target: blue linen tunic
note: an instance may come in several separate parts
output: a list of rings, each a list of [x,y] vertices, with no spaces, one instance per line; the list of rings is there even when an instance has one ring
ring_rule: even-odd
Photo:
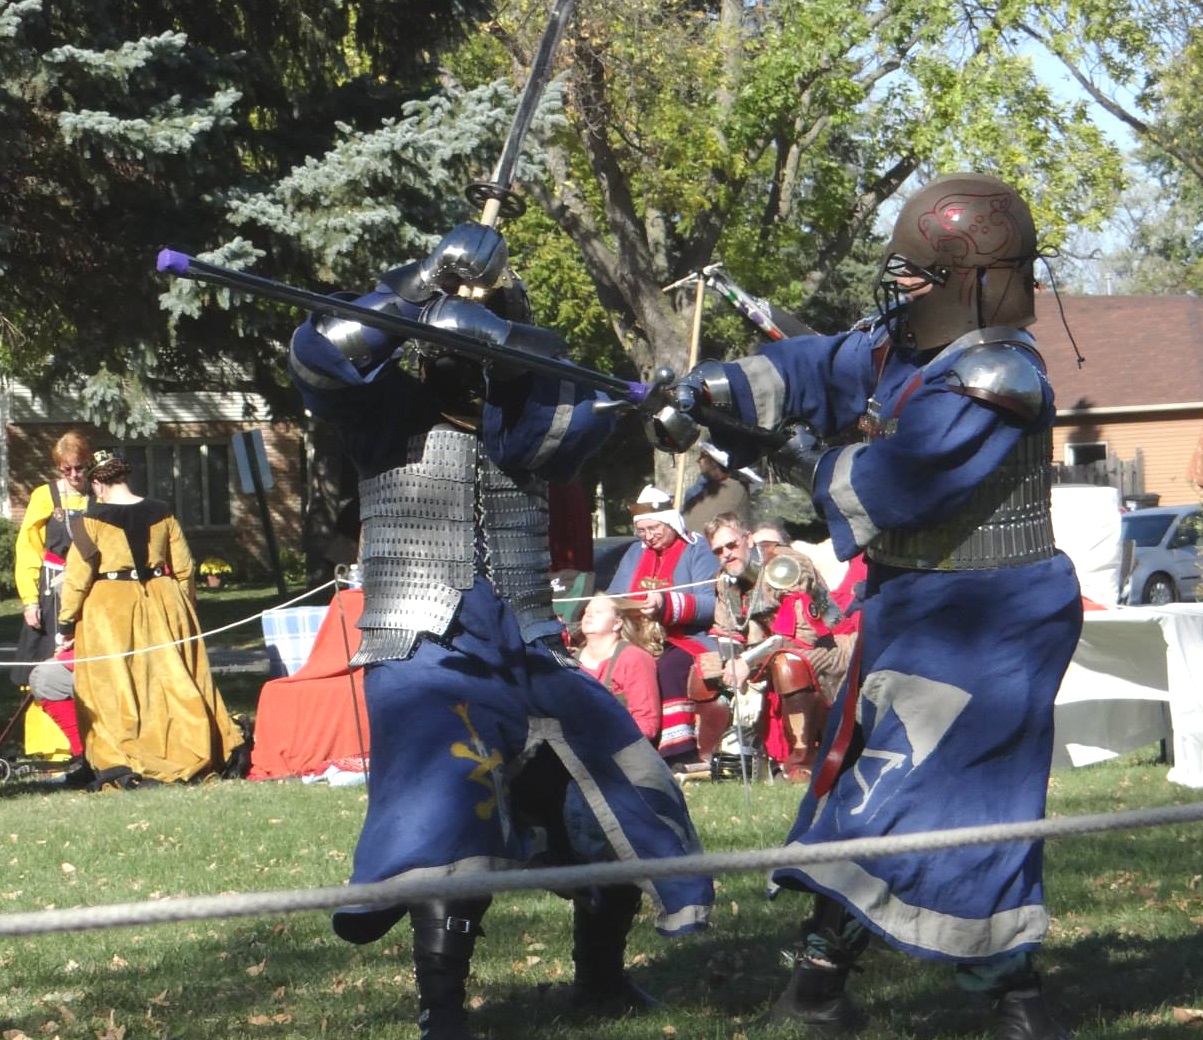
[[[1052,751],[1053,702],[1081,630],[1082,608],[1076,575],[1068,558],[1060,553],[1042,562],[984,570],[910,570],[870,562],[860,630],[860,690],[840,690],[818,758],[822,763],[832,744],[848,697],[853,696],[864,750],[850,755],[830,792],[806,791],[787,842],[802,846],[838,840],[1042,818]],[[1045,380],[1040,417],[1026,426],[1015,414],[950,389],[947,360],[896,349],[878,374],[880,337],[862,329],[836,336],[795,338],[764,346],[757,356],[726,365],[739,418],[770,428],[786,416],[803,418],[827,438],[852,426],[875,395],[887,420],[897,420],[893,433],[826,451],[817,469],[814,501],[829,526],[836,554],[847,560],[888,529],[923,529],[951,518],[1024,435],[1052,426],[1053,392]],[[775,885],[819,891],[833,897],[888,943],[917,955],[972,963],[1037,947],[1048,929],[1042,889],[1042,845],[1018,842],[776,870]],[[755,449],[746,441],[712,429],[713,439],[733,452],[733,465],[748,464]]]
[[[516,616],[483,575],[464,594],[452,628],[443,637],[422,636],[410,658],[367,665],[364,681],[372,744],[367,817],[356,849],[352,882],[369,883],[396,876],[425,877],[480,870],[520,868],[538,851],[536,831],[520,825],[509,784],[527,756],[544,742],[572,776],[565,812],[576,860],[656,858],[702,851],[677,783],[625,709],[603,686],[581,671],[563,666],[536,638],[562,631],[554,616],[525,643]],[[444,420],[423,383],[401,370],[387,343],[376,343],[376,360],[362,373],[309,321],[294,334],[289,369],[309,411],[340,426],[348,452],[365,478],[405,463],[407,439]],[[611,423],[593,412],[588,394],[567,381],[536,375],[492,388],[480,428],[485,450],[499,466],[563,481],[608,435]],[[657,928],[666,935],[704,928],[714,893],[710,878],[687,877],[640,883],[658,911]],[[379,937],[401,917],[406,908],[348,907],[334,915],[338,934],[361,943]]]

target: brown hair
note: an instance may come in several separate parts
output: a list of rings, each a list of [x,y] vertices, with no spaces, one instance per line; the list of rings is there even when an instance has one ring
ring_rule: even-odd
[[[93,463],[88,473],[88,481],[95,481],[107,486],[125,481],[132,472],[132,465],[126,460],[117,456],[111,451],[101,449],[95,454]]]
[[[68,457],[76,458],[87,467],[92,461],[92,450],[88,439],[83,435],[75,431],[69,431],[58,438],[52,448],[52,459],[56,466],[61,466]]]
[[[734,512],[724,512],[716,515],[704,525],[703,534],[708,543],[720,528],[729,527],[742,536],[750,533],[741,518]]]

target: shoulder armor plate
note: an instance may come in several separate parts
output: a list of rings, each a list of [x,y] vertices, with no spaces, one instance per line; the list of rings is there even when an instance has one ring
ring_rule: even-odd
[[[1043,363],[1029,334],[1020,330],[1000,328],[982,330],[953,342],[945,351],[956,352],[947,375],[949,387],[956,392],[978,398],[1008,410],[1027,422],[1037,419],[1043,407],[1045,378]]]

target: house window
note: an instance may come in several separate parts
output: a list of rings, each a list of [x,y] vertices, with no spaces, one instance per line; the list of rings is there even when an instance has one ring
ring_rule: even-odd
[[[1105,442],[1094,442],[1092,443],[1069,443],[1065,445],[1066,464],[1072,466],[1086,465],[1097,462],[1103,462],[1108,458],[1107,446]]]
[[[228,444],[170,442],[144,445],[122,445],[118,451],[131,465],[130,487],[136,492],[167,502],[182,526],[187,529],[229,527],[231,520]]]

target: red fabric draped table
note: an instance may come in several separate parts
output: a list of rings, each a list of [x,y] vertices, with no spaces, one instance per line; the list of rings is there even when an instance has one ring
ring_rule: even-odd
[[[349,670],[348,661],[358,648],[361,634],[356,625],[364,607],[361,589],[344,589],[329,603],[306,661],[296,673],[267,681],[258,699],[249,779],[262,780],[320,774],[332,764],[349,763],[348,768],[363,768],[357,764],[369,751],[368,719],[364,704],[361,669]]]

